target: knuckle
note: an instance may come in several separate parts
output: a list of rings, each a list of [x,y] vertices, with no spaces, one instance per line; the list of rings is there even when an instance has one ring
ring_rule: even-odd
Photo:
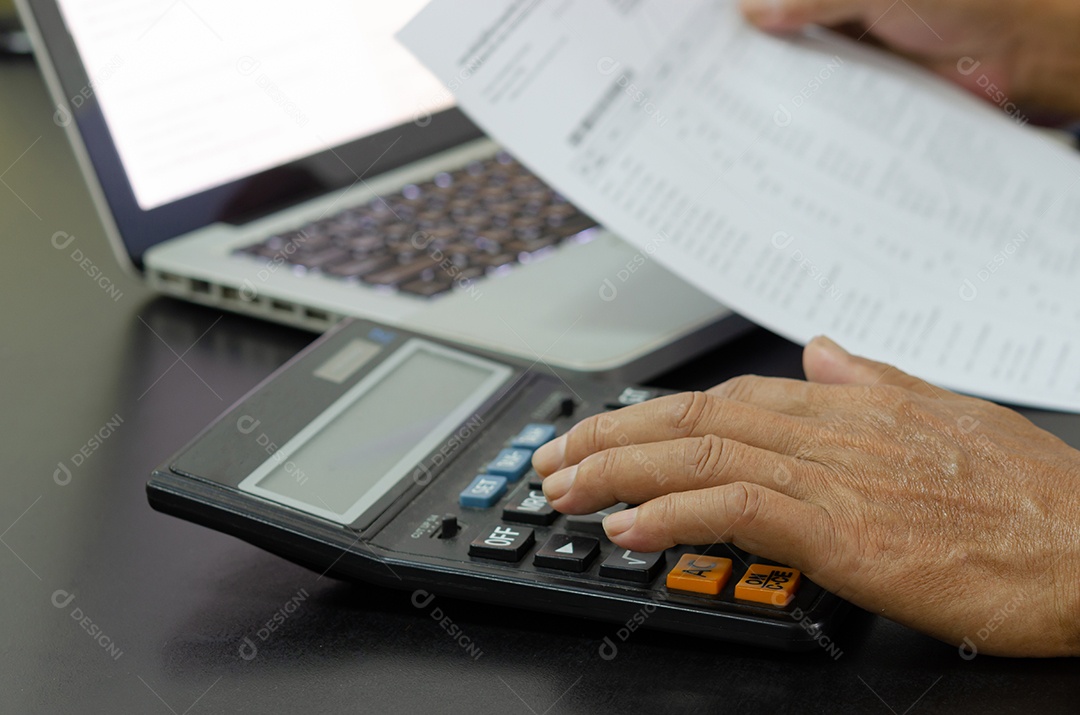
[[[700,391],[682,393],[678,396],[679,400],[674,413],[674,429],[678,436],[692,436],[698,433],[706,421],[710,412],[710,396]]]
[[[619,449],[607,449],[591,454],[579,463],[577,475],[575,479],[575,487],[579,490],[583,488],[588,491],[595,491],[596,487],[604,482],[608,475],[619,473],[618,464],[620,460]]]
[[[617,429],[617,421],[610,415],[599,415],[582,421],[570,434],[570,440],[575,452],[589,454],[595,452],[604,442],[609,435]]]
[[[742,401],[747,401],[752,397],[762,378],[752,375],[741,375],[729,379],[717,387],[715,394],[730,399]]]
[[[729,440],[713,434],[708,434],[693,441],[689,447],[692,451],[690,462],[693,478],[699,482],[713,482],[724,473],[731,457],[731,449],[734,443]]]
[[[744,482],[735,482],[723,490],[723,494],[725,510],[730,517],[733,528],[741,528],[749,526],[758,516],[765,499],[763,488],[755,484]]]

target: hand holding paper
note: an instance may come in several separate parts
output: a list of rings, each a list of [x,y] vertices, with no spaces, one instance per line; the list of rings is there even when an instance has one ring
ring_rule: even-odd
[[[497,2],[463,5],[436,0],[402,31],[401,38],[454,91],[461,105],[482,127],[595,218],[701,289],[766,327],[800,342],[825,332],[855,352],[890,361],[933,382],[1000,400],[1073,410],[1080,406],[1080,160],[983,103],[911,66],[821,30],[784,40],[752,30],[729,1]]]

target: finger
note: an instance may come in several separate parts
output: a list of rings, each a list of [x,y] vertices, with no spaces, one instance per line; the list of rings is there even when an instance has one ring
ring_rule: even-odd
[[[591,513],[620,502],[639,504],[668,493],[698,490],[742,481],[770,488],[797,498],[809,496],[816,475],[811,464],[795,458],[760,449],[712,435],[609,449],[587,457],[578,464],[559,471],[543,480],[543,490],[548,502],[561,512],[572,514]]]
[[[954,393],[910,375],[890,365],[850,354],[827,337],[818,336],[807,345],[803,354],[804,371],[810,381],[828,384],[889,385],[903,387],[922,395],[935,398],[956,397]]]
[[[562,467],[577,463],[590,454],[614,447],[715,434],[753,446],[784,454],[793,454],[796,447],[808,438],[809,428],[800,418],[775,412],[742,402],[720,398],[701,392],[693,392],[661,397],[614,411],[590,417],[578,423],[566,434],[541,447],[533,456],[533,465],[539,474],[547,475]]]
[[[828,559],[832,542],[826,514],[820,507],[754,484],[737,483],[696,491],[673,493],[659,497],[632,509],[623,510],[605,518],[604,527],[609,539],[621,548],[645,552],[659,551],[679,544],[696,545],[729,542],[746,551],[809,572],[814,572]]]
[[[843,23],[859,21],[864,18],[866,10],[866,0],[741,0],[740,8],[749,21],[763,29],[776,32],[785,32],[794,31],[810,24],[816,24],[829,26]]]
[[[728,380],[706,391],[710,395],[752,404],[763,408],[796,416],[813,416],[819,414],[820,399],[818,394],[820,387],[802,380],[742,375]]]

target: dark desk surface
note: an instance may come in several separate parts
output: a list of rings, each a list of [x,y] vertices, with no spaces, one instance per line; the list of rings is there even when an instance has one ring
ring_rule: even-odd
[[[608,625],[443,599],[437,603],[483,652],[471,659],[428,614],[412,607],[408,593],[333,582],[229,537],[151,511],[143,487],[149,471],[237,398],[312,339],[309,334],[154,297],[116,266],[34,66],[0,62],[0,282],[3,291],[0,540],[0,579],[4,595],[0,612],[0,712],[262,712],[339,710],[521,713],[706,711],[915,713],[940,711],[1033,712],[1076,711],[1076,663],[959,657],[957,650],[882,619],[858,612],[841,634],[838,660],[822,652],[795,656],[639,631],[624,642],[614,660],[600,658],[599,645],[616,630]],[[799,375],[798,348],[762,331],[657,381],[676,388],[703,387],[740,372]],[[1080,417],[1033,412],[1035,421],[1080,445]],[[114,301],[69,255],[77,246],[123,293]],[[264,640],[257,634],[292,602],[297,604]],[[49,243],[57,230],[77,237],[63,252]],[[250,660],[239,652],[246,636],[259,646]],[[111,421],[111,432],[95,449],[90,439]],[[71,471],[66,486],[53,478],[61,462]]]

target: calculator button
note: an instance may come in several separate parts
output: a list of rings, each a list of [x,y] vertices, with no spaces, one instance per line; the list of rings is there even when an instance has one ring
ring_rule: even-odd
[[[487,466],[487,473],[505,477],[511,481],[518,481],[530,467],[532,454],[531,450],[515,448],[502,449],[494,460]]]
[[[726,558],[714,557],[697,554],[684,554],[676,566],[666,577],[666,587],[671,590],[686,591],[711,595],[718,595],[730,577],[732,570],[732,561]]]
[[[465,490],[459,494],[459,502],[461,506],[479,508],[488,508],[505,493],[507,486],[507,481],[505,477],[486,474],[476,477]]]
[[[599,543],[597,539],[566,534],[555,534],[538,550],[533,560],[536,566],[574,572],[584,572],[599,552]]]
[[[503,520],[545,526],[554,522],[558,514],[547,501],[542,491],[529,489],[519,493],[518,497],[503,509]]]
[[[606,536],[602,523],[604,518],[609,515],[627,508],[627,504],[620,503],[604,509],[590,514],[580,515],[572,515],[566,517],[566,528],[571,531],[592,534],[600,536]]]
[[[737,599],[781,607],[787,606],[793,598],[801,580],[801,574],[799,570],[786,567],[762,564],[751,564],[742,578],[736,585],[734,594]]]
[[[525,554],[535,541],[533,529],[519,526],[496,525],[482,533],[470,544],[469,551],[470,556],[487,558],[511,562],[516,562],[522,559]]]
[[[556,428],[554,425],[541,423],[532,423],[526,425],[511,441],[511,446],[517,448],[524,448],[534,450],[553,439],[556,433]]]
[[[639,404],[653,398],[657,394],[653,391],[639,388],[627,387],[620,394],[617,401],[620,405],[627,406],[635,404]]]
[[[525,477],[528,488],[538,490],[542,489],[542,480],[535,470],[529,470]]]
[[[617,549],[601,564],[599,572],[602,577],[646,584],[652,581],[663,567],[665,562],[665,552],[644,553],[621,549]]]

